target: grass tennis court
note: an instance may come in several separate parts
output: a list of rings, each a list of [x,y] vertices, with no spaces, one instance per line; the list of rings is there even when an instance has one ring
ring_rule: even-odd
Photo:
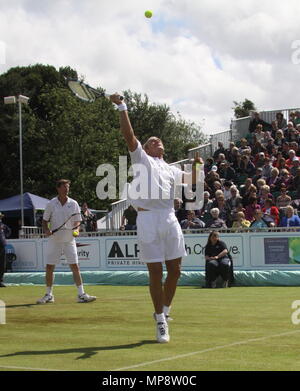
[[[178,287],[172,311],[173,320],[170,324],[171,340],[169,344],[159,344],[155,342],[155,331],[152,306],[146,286],[86,286],[87,292],[98,297],[96,302],[85,304],[76,303],[76,288],[69,286],[56,286],[54,292],[56,304],[35,305],[35,300],[44,294],[44,286],[11,286],[0,290],[0,299],[6,303],[6,325],[0,325],[0,370],[87,370],[104,371],[113,370],[148,371],[189,370],[193,371],[228,370],[240,371],[255,370],[289,370],[300,371],[299,352],[300,325],[296,326],[291,323],[292,302],[300,299],[300,290],[296,287],[239,287],[211,290],[194,287]]]

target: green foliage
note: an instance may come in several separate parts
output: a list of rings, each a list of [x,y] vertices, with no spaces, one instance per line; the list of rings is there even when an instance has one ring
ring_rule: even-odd
[[[65,82],[65,77],[77,79],[78,75],[76,71],[68,67],[61,68],[57,71],[54,67],[37,64],[33,66],[12,68],[0,77],[0,95],[5,96],[22,94],[30,97],[29,106],[22,105],[23,141],[23,166],[24,190],[49,198],[56,194],[54,185],[57,178],[69,178],[72,182],[70,195],[81,203],[86,200],[91,208],[107,208],[112,200],[100,201],[96,194],[96,185],[101,178],[96,176],[96,169],[100,164],[110,163],[118,170],[119,156],[128,155],[127,148],[120,133],[118,113],[107,99],[99,99],[92,103],[86,103],[79,100],[68,89]],[[127,91],[125,95],[130,112],[132,123],[138,138],[143,142],[152,135],[162,138],[166,149],[166,160],[170,162],[185,158],[188,149],[206,141],[198,126],[172,114],[168,106],[151,104],[147,97]],[[0,199],[19,193],[19,133],[17,105],[4,106],[3,100],[0,104],[0,128],[1,132],[0,147],[1,159],[0,164],[1,180]]]
[[[235,101],[233,102],[235,106],[232,109],[234,110],[234,114],[236,118],[241,118],[249,116],[251,111],[255,111],[257,110],[254,104],[251,100],[245,99],[244,102],[237,102]]]

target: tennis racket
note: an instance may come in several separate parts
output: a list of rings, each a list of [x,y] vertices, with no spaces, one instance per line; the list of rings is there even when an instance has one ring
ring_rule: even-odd
[[[65,222],[57,228],[52,231],[52,235],[60,230],[76,230],[81,224],[81,222],[76,224],[76,226],[71,219],[75,216],[81,216],[81,213],[72,213]]]
[[[99,90],[93,88],[87,84],[81,81],[69,79],[67,79],[67,83],[69,88],[73,92],[76,97],[86,102],[94,102],[97,98],[101,97],[105,97],[109,98],[111,94],[107,94]],[[120,99],[123,100],[123,96],[120,96]]]

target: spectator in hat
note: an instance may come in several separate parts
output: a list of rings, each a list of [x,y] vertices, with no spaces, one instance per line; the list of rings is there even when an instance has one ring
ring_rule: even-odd
[[[11,234],[11,230],[7,225],[2,222],[2,218],[5,216],[0,211],[0,288],[2,287],[6,287],[6,286],[3,281],[4,274],[6,269],[6,251],[5,253],[6,240]]]

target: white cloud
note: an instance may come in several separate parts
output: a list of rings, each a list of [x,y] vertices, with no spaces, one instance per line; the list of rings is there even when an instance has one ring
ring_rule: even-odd
[[[300,39],[299,8],[297,0],[289,0],[288,4],[278,0],[245,0],[238,2],[234,0],[202,0],[198,2],[193,0],[130,0],[126,2],[119,0],[110,1],[106,0],[16,0],[9,2],[0,0],[0,40],[5,46],[6,64],[0,64],[0,72],[4,72],[12,66],[21,66],[38,63],[50,64],[57,67],[69,65],[85,76],[89,84],[100,85],[110,91],[129,89],[135,92],[146,93],[151,101],[169,104],[174,112],[179,111],[185,119],[201,123],[205,117],[205,132],[223,131],[228,128],[232,114],[233,100],[241,101],[247,98],[253,100],[259,109],[295,107],[299,106],[297,93],[300,65],[294,65],[291,60],[292,52],[291,43]],[[151,9],[154,14],[152,19],[146,19],[143,14],[146,9]]]

